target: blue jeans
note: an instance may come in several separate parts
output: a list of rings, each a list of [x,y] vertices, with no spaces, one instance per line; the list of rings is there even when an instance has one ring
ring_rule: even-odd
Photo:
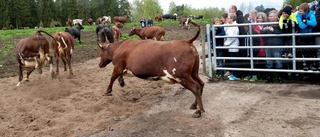
[[[222,59],[217,59],[217,67],[224,67],[224,60]],[[223,57],[224,55],[224,51],[220,49],[219,49],[217,50],[216,51],[217,57]],[[224,70],[217,70],[216,73],[218,75],[223,75],[224,74]]]
[[[281,49],[265,49],[266,51],[266,57],[269,58],[273,57],[276,58],[281,58],[281,57],[283,50]],[[282,69],[283,67],[283,65],[282,60],[269,60],[265,61],[268,63],[266,65],[267,69],[273,69],[273,65],[275,62],[276,69]]]

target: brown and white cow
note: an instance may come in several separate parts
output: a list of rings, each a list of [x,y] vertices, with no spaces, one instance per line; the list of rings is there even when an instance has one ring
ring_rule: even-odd
[[[114,22],[121,22],[122,24],[126,23],[127,17],[127,15],[123,16],[114,16],[113,19]]]
[[[191,26],[190,27],[190,22],[192,22],[191,18],[180,17],[180,21],[179,26],[183,28],[185,27],[189,30]]]
[[[47,60],[50,64],[50,70],[52,78],[55,76],[53,69],[53,66],[52,57],[49,50],[50,46],[48,40],[40,33],[44,33],[48,35],[53,38],[53,36],[46,32],[42,30],[37,30],[31,37],[22,39],[17,43],[15,53],[16,58],[19,64],[19,81],[17,85],[18,86],[19,86],[23,78],[23,71],[27,71],[27,75],[25,81],[29,81],[28,79],[30,74],[34,71],[33,70],[37,69],[40,74],[42,73],[42,70]],[[59,42],[56,43],[60,44]]]
[[[107,43],[99,44],[100,50],[100,60],[99,67],[104,69],[111,61],[114,67],[110,82],[106,91],[106,95],[112,95],[112,89],[114,81],[118,78],[121,87],[125,85],[123,75],[127,73],[143,79],[158,80],[163,80],[170,83],[178,83],[193,93],[195,97],[195,101],[190,108],[195,110],[199,105],[199,109],[194,113],[193,117],[200,117],[203,112],[205,112],[203,108],[202,97],[204,82],[200,79],[198,74],[199,68],[199,55],[196,48],[193,44],[193,41],[200,35],[200,24],[192,23],[199,28],[195,36],[182,40],[163,41],[143,40],[138,40],[130,39],[116,43],[106,44]]]
[[[67,71],[67,66],[65,65],[68,65],[69,69],[69,75],[73,75],[72,66],[71,68],[71,63],[72,51],[73,53],[75,43],[73,39],[72,35],[67,32],[57,32],[53,34],[52,35],[54,38],[49,39],[51,40],[51,45],[54,52],[55,59],[56,63],[56,74],[59,75],[59,58],[61,58],[63,62],[64,66],[64,71]],[[58,41],[59,43],[55,42]],[[59,44],[60,42],[60,46]]]
[[[128,35],[131,36],[135,34],[139,36],[142,40],[148,39],[152,39],[162,41],[164,40],[165,30],[165,28],[157,26],[149,26],[151,27],[139,28],[134,28],[136,27],[131,28],[131,29]]]
[[[119,42],[119,40],[122,35],[120,30],[115,24],[112,28],[114,39],[115,42]]]

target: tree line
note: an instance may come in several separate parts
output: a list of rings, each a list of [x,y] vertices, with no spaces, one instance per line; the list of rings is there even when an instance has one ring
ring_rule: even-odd
[[[59,23],[60,25],[64,26],[68,18],[73,19],[84,19],[84,23],[89,18],[95,19],[99,17],[106,16],[114,16],[131,15],[130,10],[130,6],[128,0],[0,0],[0,10],[3,12],[0,12],[0,26],[8,28],[12,24],[15,28],[22,27],[33,27],[37,26],[46,27],[52,27],[55,23]]]
[[[57,23],[64,27],[68,18],[73,19],[84,19],[84,25],[87,19],[91,18],[95,20],[99,17],[106,16],[117,16],[128,15],[128,22],[139,21],[143,17],[147,18],[149,17],[153,18],[155,14],[162,14],[163,10],[160,5],[158,0],[133,0],[132,5],[126,0],[0,0],[0,27],[4,27],[8,28],[12,24],[15,28],[22,27],[52,27]],[[226,9],[222,8],[221,9],[214,7],[199,9],[195,9],[186,4],[176,5],[173,0],[169,5],[169,9],[168,14],[172,14],[176,13],[180,16],[188,17],[190,15],[204,15],[205,18],[212,18],[216,17],[220,18],[222,13],[227,12]],[[283,4],[290,3],[296,6],[304,2],[309,2],[313,0],[284,0]],[[238,9],[242,10],[248,8],[252,9],[253,5],[249,5],[241,4]]]

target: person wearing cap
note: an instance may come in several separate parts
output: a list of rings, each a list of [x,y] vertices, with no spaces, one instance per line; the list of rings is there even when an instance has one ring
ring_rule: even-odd
[[[296,13],[291,11],[293,11],[293,8],[291,6],[287,5],[282,10],[282,15],[280,17],[279,22],[279,26],[283,33],[295,33],[297,30],[298,26],[298,22],[296,17]],[[290,49],[284,49],[284,54],[281,56],[287,58],[292,58],[292,50]],[[289,37],[284,37],[285,45],[292,45],[292,36],[287,36]]]
[[[308,5],[308,3],[303,3],[299,6],[299,10],[296,16],[298,23],[298,32],[301,33],[312,33],[313,31],[313,29],[317,24],[316,18],[314,13],[310,8]],[[299,53],[299,57],[300,56],[304,58],[314,58],[316,53],[314,49],[308,48],[306,49],[299,49],[296,51],[300,51],[297,54]],[[300,40],[299,41],[299,45],[314,45],[314,37],[309,35],[305,35],[303,36],[299,36]],[[302,66],[304,71],[306,71],[310,69],[313,70],[317,70],[314,63],[312,63],[312,61],[303,60],[303,64]]]

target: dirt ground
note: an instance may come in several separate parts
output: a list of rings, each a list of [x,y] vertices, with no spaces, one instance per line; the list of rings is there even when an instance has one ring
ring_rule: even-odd
[[[49,69],[45,68],[43,74],[33,73],[30,77],[30,82],[23,82],[20,87],[16,87],[18,77],[14,75],[10,77],[4,77],[0,79],[0,136],[7,137],[17,136],[65,137],[157,137],[272,137],[317,137],[320,133],[320,86],[316,84],[287,83],[283,84],[267,84],[256,82],[230,81],[208,82],[204,74],[200,71],[201,78],[206,82],[203,94],[203,101],[206,112],[199,118],[192,118],[193,110],[188,109],[195,99],[191,92],[182,90],[180,85],[172,85],[159,81],[148,81],[132,77],[125,77],[126,87],[121,87],[115,82],[112,96],[104,96],[107,85],[112,72],[113,66],[109,65],[105,68],[99,68],[98,48],[95,44],[96,37],[93,32],[85,32],[82,40],[87,44],[76,48],[73,60],[74,77],[68,77],[68,72],[63,72],[55,79],[50,78]],[[166,39],[182,39],[194,35],[195,30],[182,30],[175,26],[168,26]],[[199,42],[195,42],[195,47],[200,48]],[[127,32],[129,28],[124,28],[122,32]]]

